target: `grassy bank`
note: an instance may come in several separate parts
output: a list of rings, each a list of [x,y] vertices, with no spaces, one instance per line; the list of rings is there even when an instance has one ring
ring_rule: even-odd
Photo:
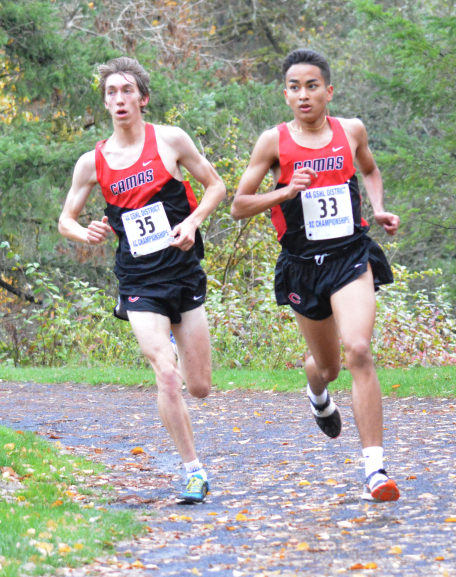
[[[104,469],[97,464],[62,453],[59,448],[29,432],[14,431],[0,426],[0,574],[4,577],[19,577],[23,575],[52,575],[56,568],[64,566],[79,566],[113,550],[115,542],[125,539],[144,530],[131,512],[108,510],[103,504],[113,490],[102,482]],[[89,489],[96,485],[103,485],[103,499],[100,490]]]
[[[5,381],[53,383],[74,382],[93,385],[106,384],[114,384],[128,386],[137,385],[152,386],[155,381],[153,372],[149,369],[134,369],[110,366],[93,368],[78,367],[30,368],[0,367],[0,379]],[[384,395],[431,397],[456,397],[456,366],[442,366],[440,367],[415,367],[407,369],[379,369],[378,373]],[[268,371],[243,369],[218,369],[213,372],[214,387],[221,390],[237,388],[268,390],[291,392],[301,390],[305,382],[305,372],[301,369],[295,369]],[[351,388],[351,378],[348,371],[342,371],[337,381],[331,384],[331,390],[345,390]]]

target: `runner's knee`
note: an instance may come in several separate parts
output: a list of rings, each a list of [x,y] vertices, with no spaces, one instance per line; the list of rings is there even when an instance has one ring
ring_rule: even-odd
[[[166,388],[173,388],[180,389],[182,386],[182,378],[180,373],[176,364],[172,362],[162,362],[164,363],[157,364],[151,363],[155,373],[158,387],[160,385]]]
[[[182,380],[178,372],[176,367],[170,367],[168,368],[155,371],[159,392],[166,395],[171,403],[182,395]]]
[[[360,339],[345,345],[346,361],[348,369],[352,367],[357,367],[364,366],[372,362],[372,357],[371,353],[370,342],[364,339]]]
[[[340,371],[341,366],[339,358],[336,362],[323,366],[317,366],[313,357],[312,356],[307,359],[306,364],[306,372],[308,375],[312,373],[317,373],[324,383],[329,383],[335,380],[338,376]]]
[[[330,366],[322,368],[319,372],[324,382],[329,383],[337,379],[338,376],[340,371],[340,364],[336,365],[338,366]]]
[[[189,393],[193,396],[197,398],[204,398],[208,396],[211,388],[211,379],[210,374],[207,378],[202,376],[196,379],[195,382],[185,382]]]

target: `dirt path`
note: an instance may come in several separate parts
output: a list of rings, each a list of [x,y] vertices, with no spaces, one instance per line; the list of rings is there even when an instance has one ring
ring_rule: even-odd
[[[61,570],[67,577],[106,576],[193,576],[267,577],[278,576],[333,577],[339,575],[385,577],[456,577],[456,452],[455,448],[456,400],[406,399],[387,398],[384,402],[387,467],[403,493],[398,503],[374,504],[360,500],[363,475],[359,444],[347,394],[335,393],[344,422],[341,438],[331,442],[318,431],[302,394],[245,391],[213,392],[205,402],[188,399],[199,453],[210,475],[211,491],[204,505],[180,506],[173,499],[182,486],[180,461],[158,419],[154,389],[0,382],[0,423],[15,429],[30,430],[60,442],[76,453],[106,464],[119,498],[111,506],[135,508],[150,530],[146,536],[118,547],[117,555],[77,570]],[[133,458],[130,449],[140,446],[146,452]]]

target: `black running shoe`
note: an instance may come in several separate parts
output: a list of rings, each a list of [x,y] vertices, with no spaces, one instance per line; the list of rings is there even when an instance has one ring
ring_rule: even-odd
[[[321,405],[314,404],[310,398],[309,399],[311,405],[311,409],[317,424],[322,431],[330,438],[335,438],[339,436],[342,427],[340,413],[337,406],[328,393],[328,397],[325,403]]]

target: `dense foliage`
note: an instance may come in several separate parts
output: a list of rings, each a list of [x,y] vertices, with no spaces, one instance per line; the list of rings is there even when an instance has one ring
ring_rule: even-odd
[[[80,357],[87,362],[138,357],[127,323],[120,323],[111,318],[110,307],[116,296],[112,265],[115,240],[91,249],[67,241],[58,236],[56,223],[76,159],[111,130],[97,87],[96,64],[123,52],[138,58],[151,72],[152,97],[146,120],[177,124],[188,131],[225,180],[229,193],[226,201],[204,225],[210,291],[208,306],[214,339],[214,357],[217,364],[287,366],[302,362],[303,348],[288,310],[276,307],[272,295],[272,265],[278,250],[267,214],[235,224],[229,216],[229,205],[257,135],[264,129],[290,117],[281,95],[280,64],[287,51],[301,45],[323,51],[331,62],[335,92],[331,113],[362,118],[368,128],[370,143],[384,176],[387,207],[401,215],[402,225],[395,244],[388,252],[399,280],[379,297],[379,327],[373,349],[380,364],[425,364],[454,362],[456,273],[455,134],[455,109],[452,103],[456,65],[456,8],[447,0],[373,2],[369,0],[298,2],[219,0],[134,2],[127,5],[120,0],[104,0],[82,3],[75,0],[2,0],[0,7],[0,251],[0,359],[18,363],[60,364]],[[82,217],[84,222],[103,211],[100,195],[94,193]],[[370,232],[382,244],[388,240],[375,225]]]
[[[115,318],[112,313],[116,300],[102,289],[80,280],[72,280],[63,287],[58,287],[59,271],[50,279],[35,262],[22,269],[25,278],[35,287],[34,294],[39,303],[24,304],[20,309],[15,307],[12,298],[1,304],[10,311],[4,318],[0,348],[0,361],[10,365],[42,365],[46,366],[79,365],[96,366],[108,364],[123,366],[143,366],[144,362],[128,323]],[[243,256],[251,260],[252,275],[246,288],[239,288],[245,283],[229,282],[222,285],[215,276],[209,275],[209,293],[207,305],[212,337],[214,365],[218,367],[283,368],[303,367],[307,352],[305,344],[298,334],[293,315],[289,307],[276,307],[271,280],[275,261],[251,245],[251,250],[246,248]],[[425,289],[415,292],[411,287],[416,280],[431,277],[441,280],[441,270],[433,269],[411,274],[405,267],[397,266],[394,269],[396,282],[381,290],[378,300],[377,326],[373,341],[373,354],[378,365],[386,367],[445,365],[456,365],[456,317],[450,309],[446,287],[442,284],[433,295]],[[239,264],[236,268],[242,272],[244,265]]]

